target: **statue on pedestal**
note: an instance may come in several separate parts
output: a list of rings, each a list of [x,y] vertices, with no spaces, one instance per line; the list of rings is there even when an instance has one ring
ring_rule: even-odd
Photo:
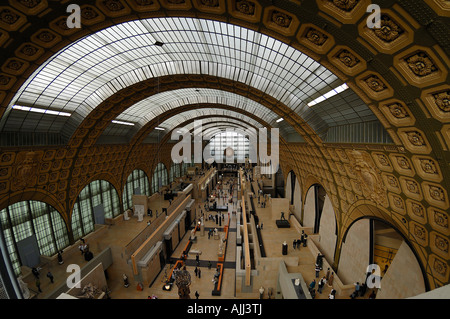
[[[188,271],[184,269],[177,271],[175,277],[175,284],[177,285],[178,289],[178,294],[180,299],[190,299],[190,291],[191,277]]]
[[[22,293],[22,295],[24,299],[29,299],[30,297],[30,293],[28,287],[28,286],[23,280],[22,276],[19,276],[17,279],[18,282]]]
[[[124,287],[127,288],[129,287],[129,281],[127,276],[125,275],[127,274],[123,274]]]

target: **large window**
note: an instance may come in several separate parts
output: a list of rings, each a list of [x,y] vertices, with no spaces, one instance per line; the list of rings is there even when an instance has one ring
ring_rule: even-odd
[[[168,173],[166,168],[164,164],[160,163],[159,162],[154,171],[154,173],[152,179],[152,193],[156,193],[161,187],[168,184]]]
[[[46,256],[51,256],[56,254],[59,250],[63,249],[69,245],[69,241],[66,224],[58,211],[46,203],[35,201],[23,201],[12,205],[0,211],[0,220],[6,243],[7,248],[13,268],[16,274],[20,274],[20,268],[21,264],[17,247],[17,242],[36,234],[40,254]]]
[[[128,209],[133,205],[132,201],[132,197],[136,188],[140,188],[141,194],[150,195],[150,187],[148,178],[144,171],[140,170],[134,170],[128,177],[124,190],[123,196],[123,200],[124,210]]]
[[[227,131],[218,134],[211,138],[210,144],[211,155],[217,163],[226,163],[226,157],[225,151],[230,147],[233,151],[233,161],[236,162],[244,163],[246,157],[249,157],[249,140],[244,136],[236,132],[231,131]]]
[[[117,216],[121,213],[119,197],[116,190],[109,182],[102,180],[96,180],[87,185],[81,192],[78,197],[73,210],[72,219],[72,226],[74,238],[76,240],[86,235],[94,230],[94,208],[102,203],[105,213],[105,218],[113,218]]]
[[[176,163],[172,163],[172,165],[170,171],[169,182],[172,183],[175,179],[180,177],[181,175],[180,168],[180,164]]]

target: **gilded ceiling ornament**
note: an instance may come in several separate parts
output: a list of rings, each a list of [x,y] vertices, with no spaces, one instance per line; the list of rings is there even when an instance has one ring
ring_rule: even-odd
[[[401,156],[397,156],[396,159],[397,157],[397,162],[400,167],[400,168],[404,169],[409,170],[411,169],[410,165],[408,161],[405,157]]]
[[[444,276],[446,275],[448,267],[447,264],[446,264],[440,260],[436,259],[434,261],[433,267],[436,272],[441,275]]]
[[[5,23],[11,25],[18,21],[20,17],[20,16],[9,9],[4,7],[2,11],[0,11],[0,21]]]
[[[433,95],[436,104],[439,108],[440,109],[445,112],[450,112],[450,91],[444,91]]]
[[[424,139],[420,133],[415,131],[410,131],[412,132],[406,132],[407,137],[410,142],[415,146],[423,146],[426,144]]]
[[[292,17],[284,13],[275,10],[272,12],[272,16],[271,18],[273,22],[281,27],[286,28],[288,28],[290,25],[292,21]]]
[[[412,211],[414,214],[415,215],[422,218],[424,217],[424,210],[422,206],[418,204],[414,203],[411,204],[412,210]]]
[[[308,32],[306,34],[306,38],[311,42],[316,45],[321,46],[327,41],[328,37],[329,36],[327,36],[321,32],[313,28],[309,28]]]
[[[414,181],[410,180],[406,180],[405,185],[406,183],[406,188],[407,188],[409,192],[413,193],[418,194],[420,193],[418,184]]]
[[[419,52],[407,58],[406,59],[407,64],[410,69],[415,75],[423,77],[435,72],[438,70],[436,66],[433,62],[425,52]]]
[[[6,68],[11,69],[9,70],[17,71],[21,69],[23,67],[24,63],[18,60],[14,59],[12,60],[11,60],[7,63]]]
[[[421,167],[425,173],[432,174],[438,174],[438,172],[435,164],[434,161],[433,161],[429,159],[420,159],[420,163]]]
[[[0,85],[4,86],[8,85],[12,78],[8,76],[4,75],[0,75]]]
[[[81,14],[82,18],[86,19],[87,20],[91,20],[96,18],[99,16],[97,12],[94,8],[90,7],[85,7],[81,10]]]
[[[44,31],[39,33],[38,38],[40,40],[43,42],[49,43],[55,39],[55,35],[48,31]]]
[[[38,52],[38,48],[37,48],[33,45],[27,44],[21,48],[20,53],[22,53],[22,54],[30,57],[34,55]]]
[[[347,50],[344,49],[340,51],[336,56],[344,65],[351,68],[357,65],[360,61],[356,56]]]
[[[426,240],[426,230],[421,226],[414,224],[414,233],[415,237],[416,237],[422,240]]]
[[[364,80],[370,89],[376,92],[380,92],[388,88],[387,87],[381,80],[380,80],[378,76],[374,75],[372,75],[364,79]]]
[[[124,9],[124,7],[120,0],[104,0],[103,3],[108,10],[113,11],[119,11]]]
[[[442,251],[446,253],[450,252],[449,251],[449,244],[448,240],[440,236],[436,235],[435,240],[435,246]]]
[[[448,228],[449,227],[448,220],[448,216],[445,214],[438,211],[434,211],[434,220],[436,224],[444,228]]]
[[[395,40],[403,33],[404,33],[403,29],[397,24],[388,16],[386,15],[382,15],[380,20],[381,26],[380,28],[374,28],[372,29],[375,35],[382,40],[386,42],[391,42]]]
[[[364,196],[371,200],[384,206],[387,206],[387,198],[386,191],[381,175],[379,171],[373,163],[371,159],[369,154],[365,153],[355,150],[350,153],[351,155],[350,160],[355,169],[356,176],[360,182],[362,191]]]
[[[3,154],[1,158],[1,162],[4,163],[11,161],[11,154],[5,153],[7,154]]]
[[[236,3],[236,10],[237,10],[242,13],[248,15],[254,15],[255,11],[255,3],[250,1],[244,0],[241,1],[237,0]]]
[[[403,201],[400,197],[394,196],[392,197],[394,206],[395,206],[400,209],[404,209],[404,206]]]
[[[21,4],[26,7],[30,8],[34,8],[35,7],[42,2],[40,1],[42,0],[19,0],[20,4]]]
[[[396,178],[392,176],[387,176],[387,180],[390,186],[396,188],[398,188],[398,183]]]
[[[334,5],[340,9],[345,11],[348,12],[352,11],[357,4],[358,4],[359,0],[330,0]]]
[[[15,169],[14,179],[12,179],[11,189],[14,190],[24,189],[28,186],[32,185],[35,181],[37,177],[37,172],[38,162],[36,159],[36,153],[31,151],[32,152],[27,152],[22,160],[18,159],[18,163]]]
[[[393,103],[386,106],[390,109],[389,110],[393,116],[399,119],[401,119],[409,117],[409,115],[407,111],[403,105],[399,103]]]
[[[377,154],[378,159],[381,165],[390,167],[390,163],[387,157],[383,154]]]
[[[441,201],[445,201],[445,197],[444,192],[440,187],[430,185],[429,189],[430,195],[434,200]]]

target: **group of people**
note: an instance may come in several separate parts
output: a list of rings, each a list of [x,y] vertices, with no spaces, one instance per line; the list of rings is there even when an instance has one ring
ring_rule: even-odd
[[[328,268],[325,276],[322,277],[317,284],[317,292],[321,294],[322,293],[326,283],[327,285],[328,283],[328,287],[332,287],[332,289],[329,296],[330,299],[335,299],[336,290],[333,288],[334,272],[333,272]],[[309,286],[309,290],[312,297],[314,299],[316,295],[316,291],[315,289],[316,283],[316,279],[314,279],[310,284]],[[317,269],[317,261],[316,264],[316,278],[318,278],[318,273],[321,271]],[[318,258],[324,258],[322,257],[324,256],[319,254]]]
[[[79,247],[80,252],[81,250],[81,255],[84,255],[84,257],[86,261],[91,261],[89,260],[93,259],[93,253],[90,251],[89,246],[82,237],[80,240],[81,241]]]
[[[293,249],[300,249],[301,246],[306,247],[307,247],[307,237],[308,237],[306,233],[305,233],[303,229],[300,238],[301,239],[294,239],[293,244]]]
[[[40,270],[42,270],[42,268],[38,267],[33,267],[31,271],[35,278],[35,283],[39,293],[42,293],[40,278]],[[50,270],[49,272],[48,270],[46,277],[47,276],[52,284],[54,283],[54,277]]]

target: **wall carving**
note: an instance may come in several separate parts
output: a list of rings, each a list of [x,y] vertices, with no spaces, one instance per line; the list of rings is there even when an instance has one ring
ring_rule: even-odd
[[[399,24],[398,24],[387,15],[382,13],[380,22],[382,27],[378,29],[374,28],[373,33],[380,39],[385,42],[389,43],[394,41],[400,37],[404,32],[404,31],[400,26]]]
[[[369,153],[363,153],[359,151],[355,150],[350,153],[351,157],[350,160],[352,163],[361,186],[362,191],[364,196],[383,206],[388,207],[388,202],[386,193],[386,189],[382,180],[381,174],[379,170],[375,165],[370,157]]]

